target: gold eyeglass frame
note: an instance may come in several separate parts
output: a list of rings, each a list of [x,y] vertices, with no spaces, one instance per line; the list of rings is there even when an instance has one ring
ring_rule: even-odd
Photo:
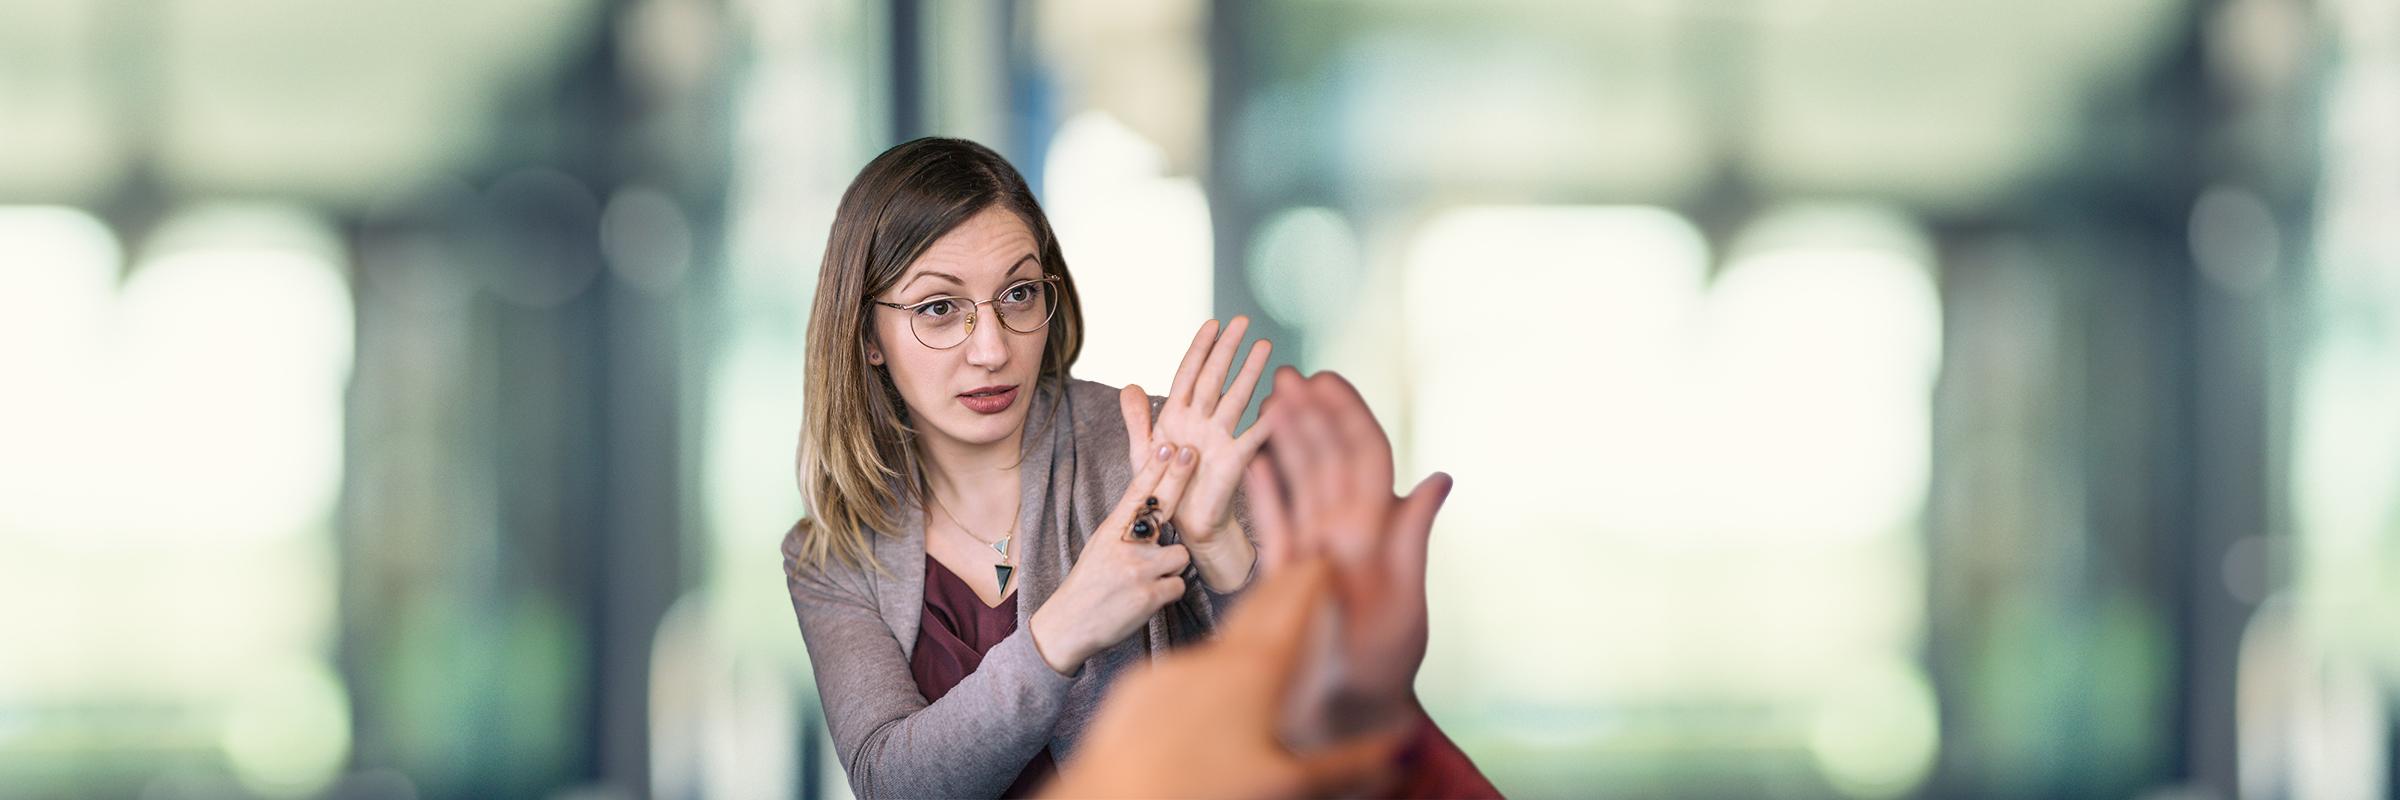
[[[1006,316],[995,304],[1001,301],[998,296],[980,301],[971,301],[963,296],[940,295],[909,304],[905,304],[869,299],[872,304],[911,312],[920,307],[942,301],[958,302],[967,306],[966,332],[957,343],[938,347],[926,342],[912,318],[910,325],[912,335],[921,345],[934,350],[948,350],[962,345],[972,337],[983,306],[992,305],[991,314],[999,319],[1003,329],[1018,334],[1034,334],[1055,315],[1059,304],[1055,298],[1050,301],[1048,313],[1036,324],[1034,330],[1019,330],[1007,322]],[[1012,290],[1030,284],[1042,284],[1045,292],[1054,292],[1060,278],[1054,274],[1009,283],[998,291],[1003,295]]]

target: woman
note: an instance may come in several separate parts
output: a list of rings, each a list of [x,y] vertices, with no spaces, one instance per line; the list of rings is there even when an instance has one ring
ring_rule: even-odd
[[[1029,794],[1072,746],[1109,683],[1125,669],[1210,631],[1223,598],[1247,585],[1258,554],[1234,511],[1234,491],[1265,433],[1257,428],[1234,437],[1271,346],[1260,340],[1222,395],[1246,322],[1202,326],[1164,401],[1069,377],[1082,337],[1079,301],[1057,240],[1021,176],[993,151],[960,139],[919,139],[891,149],[869,163],[846,191],[833,224],[810,321],[799,477],[810,514],[783,539],[787,580],[838,754],[859,797]]]

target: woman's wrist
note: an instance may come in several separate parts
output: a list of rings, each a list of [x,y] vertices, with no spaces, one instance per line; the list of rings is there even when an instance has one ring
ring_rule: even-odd
[[[1187,536],[1183,541],[1209,590],[1219,594],[1227,594],[1244,588],[1255,572],[1257,553],[1242,527],[1229,519],[1213,536],[1197,540]]]
[[[1085,659],[1077,656],[1078,649],[1066,642],[1067,637],[1052,624],[1055,618],[1042,613],[1050,608],[1046,605],[1043,609],[1036,611],[1028,621],[1028,626],[1035,650],[1049,667],[1059,674],[1072,677],[1080,668]]]

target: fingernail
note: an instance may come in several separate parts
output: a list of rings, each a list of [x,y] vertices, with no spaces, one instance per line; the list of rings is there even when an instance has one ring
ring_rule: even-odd
[[[1163,460],[1169,458],[1172,453],[1172,446],[1168,445],[1161,445],[1157,452],[1157,457]]]
[[[1190,463],[1195,457],[1196,453],[1194,449],[1188,446],[1181,449],[1179,456],[1180,461],[1184,463]]]

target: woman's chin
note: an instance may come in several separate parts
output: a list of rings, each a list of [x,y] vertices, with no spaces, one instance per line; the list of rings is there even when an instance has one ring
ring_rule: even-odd
[[[1019,430],[1026,416],[1021,406],[995,414],[980,414],[962,407],[936,426],[941,434],[963,445],[972,446],[986,446],[1000,443]]]

